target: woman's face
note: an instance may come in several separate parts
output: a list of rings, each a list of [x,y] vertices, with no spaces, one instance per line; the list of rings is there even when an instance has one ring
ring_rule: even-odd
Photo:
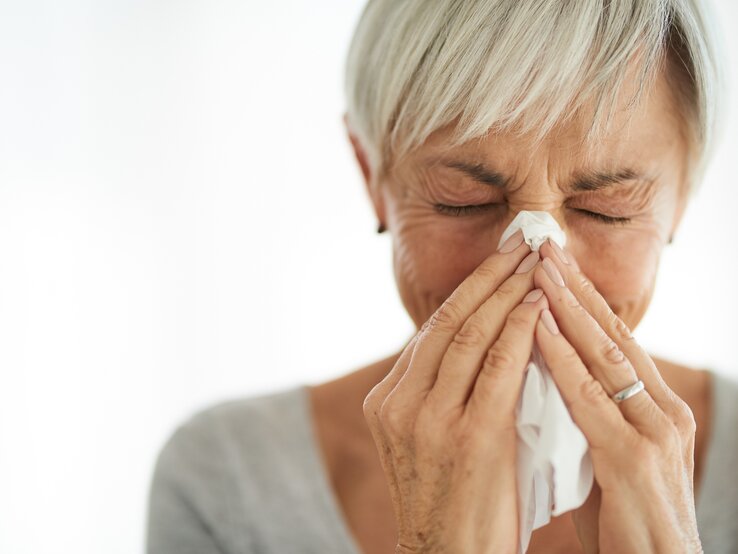
[[[661,252],[679,222],[684,204],[683,172],[685,168],[686,145],[665,80],[659,77],[649,97],[644,97],[628,125],[622,110],[630,89],[625,89],[610,132],[597,145],[586,151],[579,147],[585,132],[585,118],[560,127],[535,150],[529,137],[497,133],[450,150],[446,145],[451,129],[442,129],[432,135],[425,144],[394,169],[376,189],[381,198],[375,198],[375,209],[392,235],[395,276],[403,303],[418,328],[480,262],[495,250],[503,230],[520,210],[546,210],[554,216],[567,235],[567,249],[613,309],[631,329],[636,327],[650,302]],[[443,206],[475,206],[459,210]]]

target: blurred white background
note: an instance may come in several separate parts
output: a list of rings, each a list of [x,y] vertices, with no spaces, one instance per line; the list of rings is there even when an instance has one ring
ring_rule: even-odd
[[[414,330],[393,285],[389,235],[376,235],[376,222],[342,126],[344,56],[363,0],[281,1],[1,0],[0,5],[0,483],[0,552],[11,554],[73,552],[118,554],[142,551],[150,473],[158,450],[173,428],[192,412],[216,401],[332,378],[395,351]],[[652,307],[636,335],[654,354],[738,375],[735,235],[738,231],[735,153],[738,149],[738,110],[733,106],[723,143],[702,190],[665,257]],[[738,3],[720,0],[717,7],[726,30],[738,25]],[[725,32],[733,75],[738,67],[738,36]]]

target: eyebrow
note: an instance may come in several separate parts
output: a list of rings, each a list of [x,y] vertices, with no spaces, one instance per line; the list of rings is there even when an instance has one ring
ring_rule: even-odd
[[[630,168],[626,168],[616,171],[584,171],[576,173],[571,188],[576,191],[596,191],[614,184],[630,181],[644,181],[648,180],[645,176]]]
[[[455,160],[442,160],[441,164],[447,167],[459,170],[465,173],[480,183],[500,188],[505,188],[509,182],[509,178],[504,177],[501,173],[495,171],[488,168],[483,163],[472,163]]]
[[[649,181],[650,179],[631,168],[625,168],[615,171],[598,171],[588,170],[577,172],[570,187],[575,191],[596,191],[612,185],[629,181]],[[461,171],[480,183],[499,188],[506,188],[511,178],[487,167],[481,162],[472,163],[458,160],[441,160],[441,165]]]

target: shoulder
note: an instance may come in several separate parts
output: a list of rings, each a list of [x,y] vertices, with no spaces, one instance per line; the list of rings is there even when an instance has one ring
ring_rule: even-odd
[[[180,423],[173,431],[165,442],[159,453],[156,464],[156,473],[173,479],[179,476],[190,478],[196,474],[201,478],[210,477],[214,481],[223,476],[222,471],[242,459],[244,454],[253,459],[258,458],[260,451],[267,446],[267,442],[286,438],[286,434],[295,433],[294,418],[300,416],[303,400],[301,387],[293,387],[274,392],[222,401],[198,410]],[[219,469],[222,473],[213,473]]]
[[[734,461],[738,462],[738,434],[734,433],[738,425],[738,377],[721,371],[709,371],[712,386],[710,387],[714,418],[711,435],[713,441],[727,441],[734,449]]]
[[[706,372],[709,376],[711,386],[708,387],[711,407],[711,421],[709,429],[709,445],[711,450],[721,449],[718,457],[726,471],[733,471],[738,463],[738,434],[734,433],[738,425],[738,378],[726,372],[710,370]],[[736,498],[738,503],[738,487],[736,487]]]
[[[735,485],[736,471],[738,464],[738,434],[734,433],[738,425],[738,379],[727,372],[719,371],[709,371],[711,378],[712,418],[707,445],[707,453],[704,484],[697,503],[697,513],[701,536],[705,552],[734,552],[738,550],[738,489]]]
[[[301,396],[300,386],[274,392],[224,401],[200,409],[185,419],[171,432],[158,453],[150,485],[149,498],[148,545],[176,544],[204,540],[231,543],[238,549],[239,539],[247,536],[244,526],[244,515],[250,503],[257,502],[260,495],[255,487],[264,486],[262,479],[270,476],[268,469],[277,455],[280,442],[289,441],[289,434],[297,432],[291,421],[299,415]],[[150,551],[173,552],[178,548],[161,549],[152,546]],[[188,536],[195,529],[201,530],[197,536]]]
[[[714,382],[715,393],[728,398],[738,399],[738,376],[721,371],[710,371]]]

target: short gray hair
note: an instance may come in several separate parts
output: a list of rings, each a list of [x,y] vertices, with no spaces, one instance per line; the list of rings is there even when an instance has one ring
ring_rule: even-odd
[[[638,98],[665,63],[671,90],[680,104],[690,147],[687,182],[692,191],[701,180],[718,133],[716,122],[724,84],[716,50],[720,42],[709,6],[698,0],[368,0],[359,20],[346,59],[345,86],[347,121],[366,150],[373,169],[383,176],[393,163],[423,143],[432,132],[456,121],[451,147],[484,135],[491,130],[517,129],[542,139],[556,123],[567,119],[590,99],[595,107],[589,138],[596,135],[611,119],[613,107],[630,60],[638,58]]]

